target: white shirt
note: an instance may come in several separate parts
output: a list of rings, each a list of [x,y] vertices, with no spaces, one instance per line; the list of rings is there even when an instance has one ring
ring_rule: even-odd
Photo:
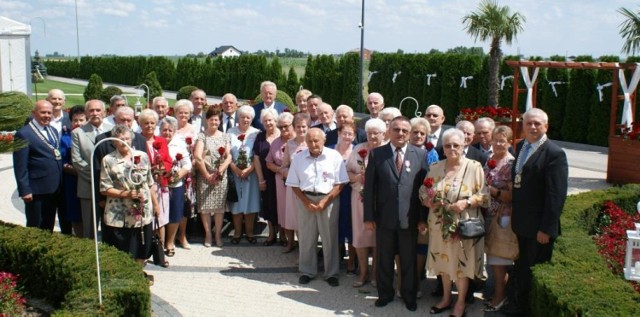
[[[60,116],[58,117],[54,117],[52,116],[50,123],[50,125],[51,127],[56,129],[60,137],[62,134],[62,120],[64,116],[64,112],[63,114],[61,110]]]
[[[181,168],[185,168],[190,170],[192,167],[190,156],[187,148],[187,144],[180,138],[174,137],[168,145],[168,150],[171,157],[172,161],[176,161],[176,155],[179,153],[183,155],[182,159],[178,165]],[[182,178],[180,181],[174,184],[170,184],[170,188],[175,188],[179,187],[183,185]]]
[[[435,148],[438,144],[438,136],[439,136],[442,129],[442,127],[439,128],[439,129],[431,133],[429,137],[428,136],[428,141],[432,143],[434,146]],[[431,137],[434,136],[436,137]]]
[[[293,156],[286,183],[287,186],[296,187],[303,191],[307,191],[317,193],[328,194],[336,184],[344,184],[349,181],[345,164],[342,157],[338,151],[324,147],[321,154],[315,158],[311,156],[308,148]]]
[[[231,119],[231,127],[235,127],[237,124],[237,122],[235,118],[235,113],[230,116],[225,113],[223,113],[223,119],[221,124],[223,131],[223,132],[227,132],[227,123],[229,119],[230,117]]]
[[[194,131],[198,131],[196,132],[199,133],[201,129],[203,117],[202,114],[197,114],[199,115],[193,114],[191,118],[191,124],[194,128]]]
[[[405,144],[401,149],[400,147],[400,151],[403,156],[403,160],[404,162],[404,157],[406,154],[406,152],[408,145],[406,142]],[[398,148],[391,144],[390,144],[392,148],[393,151],[394,161],[395,162],[397,154],[396,149]]]

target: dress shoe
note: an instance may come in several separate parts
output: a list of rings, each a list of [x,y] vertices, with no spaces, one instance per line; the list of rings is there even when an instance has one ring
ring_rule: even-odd
[[[387,305],[388,303],[392,301],[392,300],[377,299],[374,305],[377,307],[383,307]]]
[[[409,302],[405,303],[406,308],[410,311],[415,311],[417,310],[417,306],[416,302]]]
[[[442,307],[432,306],[430,310],[430,314],[439,314],[447,310],[451,309],[452,305],[451,302],[450,304],[444,307]]]
[[[299,284],[308,284],[311,280],[312,278],[306,275],[301,275],[299,279]]]
[[[495,305],[491,305],[491,303],[490,302],[484,310],[486,312],[494,312],[498,311],[504,306],[507,304],[507,298],[505,297],[502,301]]]
[[[362,281],[357,280],[353,282],[352,287],[356,288],[360,288],[361,287],[368,282],[367,281],[366,279]]]
[[[330,286],[335,287],[339,286],[339,281],[337,277],[329,277],[326,281]]]

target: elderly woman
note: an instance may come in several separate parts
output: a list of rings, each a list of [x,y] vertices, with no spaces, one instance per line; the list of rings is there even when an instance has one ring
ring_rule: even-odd
[[[351,187],[347,186],[340,191],[339,221],[338,228],[338,242],[340,246],[340,251],[343,255],[345,243],[347,243],[348,260],[347,263],[347,275],[355,276],[355,250],[352,244],[353,240],[352,225]],[[352,154],[353,142],[355,140],[356,126],[351,120],[342,123],[338,129],[338,137],[337,144],[330,146],[340,153],[345,163]]]
[[[166,227],[165,255],[172,257],[175,255],[175,240],[178,227],[184,216],[185,206],[185,194],[183,178],[191,172],[192,165],[186,143],[179,138],[173,138],[177,129],[177,120],[170,116],[165,116],[160,122],[160,130],[161,136],[167,139],[169,154],[172,160],[172,165],[168,185],[170,197],[169,204],[169,222]]]
[[[267,239],[263,243],[264,246],[272,246],[275,240],[276,234],[274,224],[278,224],[277,199],[275,177],[275,173],[268,169],[266,159],[270,151],[271,144],[281,135],[276,122],[279,113],[274,109],[262,109],[260,116],[260,120],[266,130],[259,133],[253,147],[253,161],[258,179],[259,187],[261,194],[261,204],[260,215],[268,224],[269,234]]]
[[[151,250],[152,222],[153,216],[160,213],[156,195],[156,189],[149,160],[147,154],[130,148],[134,134],[126,125],[116,125],[111,132],[111,136],[120,140],[114,140],[113,144],[116,150],[103,158],[100,179],[100,192],[107,197],[103,220],[106,229],[103,233],[103,241],[132,256],[141,266],[149,256]]]
[[[298,112],[302,112],[309,113],[309,110],[307,106],[307,99],[312,93],[312,92],[306,89],[302,89],[297,92],[295,98],[296,105],[298,110]]]
[[[231,148],[232,160],[230,167],[234,177],[235,185],[238,195],[238,202],[232,203],[231,210],[233,215],[234,235],[231,240],[231,244],[238,244],[242,236],[242,225],[244,219],[244,227],[247,241],[252,244],[258,242],[254,236],[253,228],[255,216],[260,208],[260,194],[258,180],[255,170],[255,164],[252,164],[253,152],[253,147],[258,134],[261,131],[251,126],[251,123],[255,116],[255,110],[250,106],[242,106],[236,112],[238,126],[231,128],[228,132],[231,138]]]
[[[157,225],[154,220],[154,228],[158,233],[160,238],[164,244],[165,238],[165,226],[169,221],[169,204],[168,175],[171,169],[172,161],[168,149],[167,141],[163,137],[155,136],[155,131],[157,130],[158,114],[154,111],[150,109],[144,109],[140,114],[138,120],[142,135],[145,139],[147,148],[146,152],[150,160],[151,168],[156,185],[160,212],[157,218]]]
[[[194,126],[189,123],[194,107],[192,102],[186,99],[182,99],[177,101],[174,107],[174,113],[178,123],[174,137],[178,138],[186,143],[191,162],[194,164],[194,158],[192,154],[195,144],[196,137],[198,132]],[[189,173],[184,178],[184,185],[187,209],[183,218],[179,226],[179,234],[178,236],[179,246],[185,249],[190,249],[190,245],[187,239],[186,235],[187,219],[193,216],[195,204],[195,193],[192,175]]]
[[[310,116],[306,113],[297,113],[293,119],[293,126],[295,133],[295,138],[291,139],[285,144],[283,161],[280,169],[280,173],[286,180],[293,155],[306,149],[307,147],[305,139],[310,122]],[[294,250],[294,232],[298,229],[297,218],[297,209],[295,201],[295,195],[290,187],[287,187],[285,196],[286,206],[284,227],[287,240],[285,251],[282,253],[288,253]]]
[[[215,236],[216,246],[220,247],[223,245],[221,233],[224,213],[227,209],[227,192],[228,188],[227,169],[231,161],[231,155],[229,155],[231,141],[229,135],[218,130],[220,123],[221,110],[212,107],[207,110],[205,115],[207,122],[207,130],[199,134],[194,153],[196,164],[198,171],[196,178],[198,209],[205,232],[204,247],[211,247],[212,240],[211,229],[211,216],[214,215]]]
[[[429,239],[429,254],[427,264],[430,273],[434,275],[442,275],[443,287],[444,292],[441,301],[431,308],[431,314],[440,313],[452,307],[451,280],[455,279],[458,296],[454,306],[452,316],[462,316],[466,313],[465,299],[469,286],[469,279],[474,279],[482,275],[483,264],[484,242],[482,238],[476,239],[461,239],[457,234],[456,230],[459,219],[471,218],[483,218],[479,207],[488,207],[490,199],[483,172],[482,167],[477,161],[466,159],[463,154],[465,138],[462,132],[456,129],[449,129],[443,133],[443,148],[447,158],[432,165],[425,180],[429,187],[422,185],[420,189],[420,198],[423,204],[430,208],[428,219]]]
[[[494,152],[487,162],[484,168],[485,178],[492,199],[485,218],[485,224],[491,229],[490,222],[495,221],[500,227],[505,228],[513,234],[510,227],[510,221],[512,208],[511,203],[511,175],[512,167],[515,157],[508,152],[513,136],[512,130],[506,126],[499,126],[493,130],[491,144]],[[490,302],[485,310],[490,312],[497,311],[506,303],[505,287],[507,282],[506,276],[508,267],[514,264],[513,258],[503,258],[493,252],[494,247],[502,241],[486,239],[487,257],[487,264],[491,267],[493,274],[495,291]]]
[[[367,121],[365,125],[365,129],[367,136],[367,142],[359,144],[353,148],[351,155],[347,161],[346,166],[352,189],[350,201],[352,208],[352,230],[353,238],[352,243],[355,248],[357,256],[360,271],[357,279],[352,286],[357,288],[363,286],[369,277],[373,286],[376,286],[375,276],[376,272],[375,231],[364,229],[362,193],[365,181],[364,176],[366,167],[368,160],[368,155],[371,150],[385,144],[384,138],[387,128],[386,124],[381,119],[375,118]],[[369,254],[371,254],[373,266],[370,274],[368,274],[368,262]]]
[[[427,142],[427,137],[431,132],[429,121],[421,117],[417,117],[410,120],[411,126],[411,130],[410,143],[415,146],[421,148],[428,150],[428,155],[427,160],[429,165],[438,161],[439,161],[439,157],[436,150],[435,151],[434,145]]]
[[[279,228],[280,239],[280,243],[286,244],[285,231],[284,226],[286,214],[285,203],[285,196],[286,188],[283,174],[281,169],[285,153],[285,146],[288,140],[295,136],[292,123],[293,119],[293,114],[285,112],[278,116],[277,121],[277,127],[280,132],[280,137],[272,141],[270,147],[269,152],[265,160],[267,169],[274,173],[276,193],[277,213],[277,224]]]

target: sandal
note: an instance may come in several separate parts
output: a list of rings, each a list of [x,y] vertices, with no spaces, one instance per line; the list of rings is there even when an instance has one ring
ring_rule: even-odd
[[[232,237],[231,240],[231,244],[237,245],[238,244],[239,244],[241,237]]]
[[[245,236],[245,239],[251,244],[255,244],[257,243],[257,239],[254,237]]]
[[[173,248],[165,250],[165,255],[169,257],[173,257],[175,254],[175,248]]]

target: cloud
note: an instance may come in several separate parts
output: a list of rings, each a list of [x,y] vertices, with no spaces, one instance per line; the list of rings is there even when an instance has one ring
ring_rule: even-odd
[[[128,2],[124,1],[117,0],[110,2],[101,2],[99,6],[99,11],[107,15],[117,16],[122,17],[128,17],[130,13],[135,12],[137,6],[133,3]]]
[[[3,0],[0,4],[0,10],[5,11],[13,11],[24,10],[28,10],[32,8],[29,4],[23,1],[19,1]]]

